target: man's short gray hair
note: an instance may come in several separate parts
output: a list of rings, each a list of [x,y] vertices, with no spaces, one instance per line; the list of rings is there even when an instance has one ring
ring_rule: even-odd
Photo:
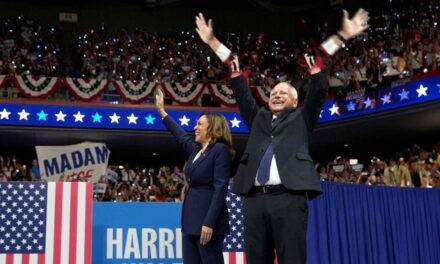
[[[298,93],[295,87],[290,84],[291,83],[285,82],[280,82],[279,84],[285,85],[290,88],[291,94],[291,95],[294,99],[298,99]]]

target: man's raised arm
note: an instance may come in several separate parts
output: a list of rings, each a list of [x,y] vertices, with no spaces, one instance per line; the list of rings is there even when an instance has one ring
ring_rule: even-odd
[[[213,50],[223,63],[229,64],[231,70],[230,77],[232,78],[236,77],[240,75],[238,61],[233,61],[231,57],[231,51],[218,40],[214,35],[212,23],[212,19],[209,19],[207,23],[202,13],[199,13],[195,18],[196,27],[196,31],[200,37],[203,42],[209,45],[212,50]]]
[[[323,42],[313,55],[306,54],[305,57],[307,63],[310,69],[311,77],[311,83],[309,87],[304,105],[304,109],[303,113],[310,132],[314,127],[319,118],[319,114],[324,103],[326,91],[327,82],[324,77],[316,74],[325,69],[330,57],[334,55],[344,43],[358,35],[369,27],[368,22],[369,18],[368,13],[363,9],[359,9],[354,16],[350,19],[347,11],[343,10],[343,16],[341,29],[336,33]]]
[[[210,46],[210,47],[216,54],[222,62],[228,65],[230,71],[229,76],[231,79],[231,85],[240,110],[240,113],[249,129],[252,125],[253,119],[258,112],[259,108],[248,87],[239,69],[239,64],[237,56],[231,56],[231,51],[225,46],[214,36],[212,22],[211,18],[207,22],[202,13],[200,13],[195,17],[196,31],[199,35],[202,41]]]
[[[347,11],[343,9],[343,16],[341,29],[337,31],[334,35],[332,35],[321,44],[315,54],[306,54],[305,59],[310,69],[310,73],[313,74],[325,69],[327,63],[330,57],[334,55],[346,42],[355,37],[369,27],[368,22],[369,19],[368,12],[361,8],[357,10],[355,15],[350,19]]]

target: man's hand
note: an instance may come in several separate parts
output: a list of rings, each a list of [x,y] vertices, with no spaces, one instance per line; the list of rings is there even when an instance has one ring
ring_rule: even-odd
[[[349,15],[347,11],[343,9],[343,14],[342,27],[340,31],[338,33],[346,40],[353,38],[358,35],[370,26],[368,24],[369,17],[368,12],[361,8],[356,12],[356,14],[350,19],[349,20]]]
[[[167,114],[165,111],[164,106],[164,95],[161,89],[159,89],[156,91],[155,100],[156,107],[158,111],[162,118],[163,118],[168,115]]]
[[[195,18],[196,27],[196,31],[200,37],[203,42],[209,45],[211,49],[215,52],[217,51],[221,44],[219,40],[214,36],[212,23],[212,19],[209,19],[207,23],[202,13],[199,13]]]
[[[354,16],[350,20],[347,11],[343,10],[343,14],[342,27],[336,34],[332,36],[322,43],[320,47],[312,56],[308,55],[305,58],[310,70],[308,71],[312,74],[315,74],[326,68],[329,62],[329,58],[335,54],[339,48],[343,46],[345,42],[358,35],[362,32],[369,27],[368,22],[369,19],[368,12],[363,9],[359,9]]]
[[[212,19],[209,19],[207,23],[202,13],[199,13],[195,18],[196,27],[196,31],[200,37],[203,42],[209,45],[212,50],[214,51],[221,61],[229,66],[231,75],[229,76],[232,78],[239,76],[241,73],[239,67],[238,56],[231,58],[231,52],[228,48],[221,44],[221,42],[214,36],[212,23]]]
[[[200,239],[200,244],[204,246],[205,245],[211,240],[213,232],[213,229],[209,227],[205,226],[202,226],[201,234]]]
[[[195,18],[196,27],[196,31],[204,43],[209,44],[210,41],[214,40],[215,37],[213,33],[212,19],[209,19],[207,23],[202,13],[199,13]]]

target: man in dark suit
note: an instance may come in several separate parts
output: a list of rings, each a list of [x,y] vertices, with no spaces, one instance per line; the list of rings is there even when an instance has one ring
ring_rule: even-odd
[[[249,139],[235,178],[233,192],[245,196],[244,208],[245,249],[248,264],[268,264],[274,262],[274,247],[280,264],[295,263],[306,263],[307,198],[312,199],[321,193],[320,181],[308,149],[310,136],[318,120],[320,112],[325,100],[327,85],[326,75],[321,73],[329,56],[333,55],[342,44],[360,33],[368,27],[368,13],[361,9],[350,19],[344,10],[343,26],[340,31],[322,43],[315,57],[305,57],[310,67],[311,80],[303,107],[297,110],[297,92],[289,83],[279,83],[271,91],[267,109],[258,107],[238,68],[238,60],[231,58],[231,51],[218,41],[213,34],[212,21],[206,22],[201,13],[196,18],[196,30],[203,41],[209,45],[222,61],[231,65],[232,70],[230,83],[239,107],[241,115],[250,130]]]

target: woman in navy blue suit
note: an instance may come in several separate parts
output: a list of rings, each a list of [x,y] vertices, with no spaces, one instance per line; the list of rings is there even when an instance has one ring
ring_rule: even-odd
[[[194,127],[195,139],[191,138],[164,110],[164,96],[162,91],[158,90],[156,97],[156,106],[162,118],[163,123],[171,132],[189,156],[185,171],[186,178],[190,187],[185,196],[182,213],[182,233],[183,257],[184,263],[189,264],[207,263],[211,264],[224,263],[222,254],[224,236],[229,233],[228,214],[226,204],[226,198],[231,166],[231,161],[233,153],[231,135],[227,122],[221,114],[202,114]]]

